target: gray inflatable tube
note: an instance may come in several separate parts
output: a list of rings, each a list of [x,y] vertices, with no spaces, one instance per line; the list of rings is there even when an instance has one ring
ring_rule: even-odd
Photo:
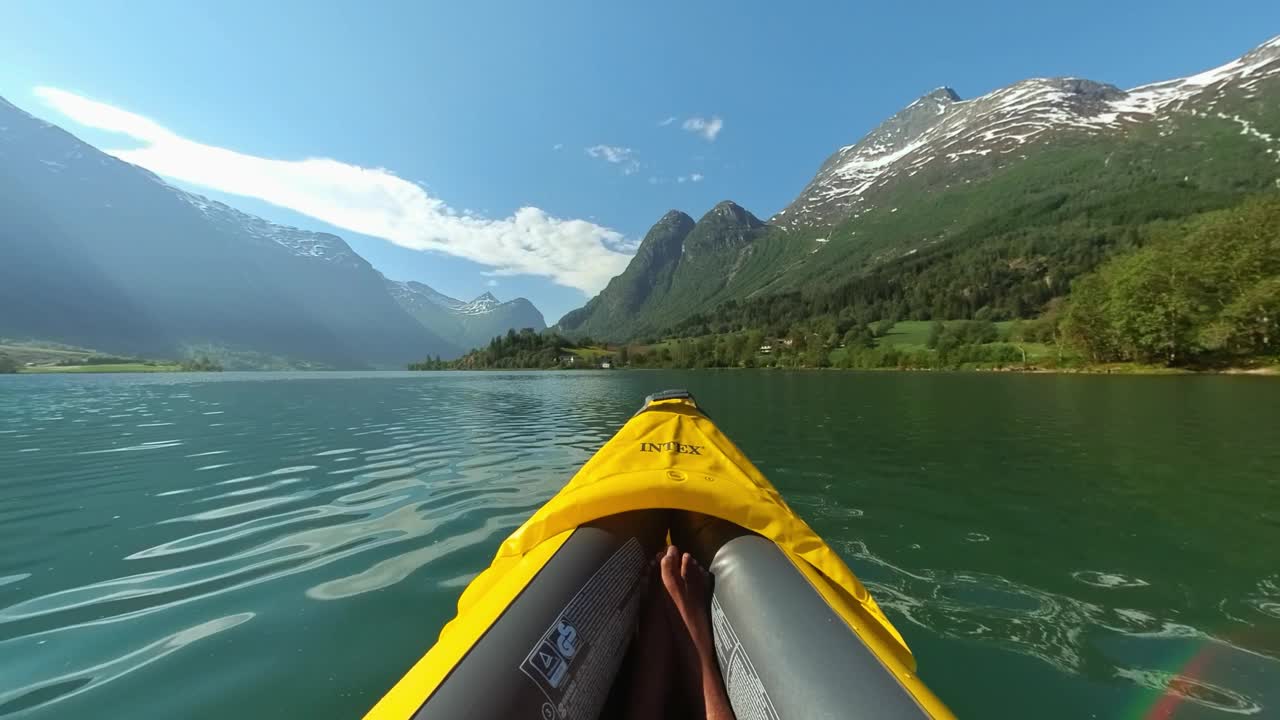
[[[730,523],[678,511],[648,510],[612,516],[578,528],[413,716],[419,720],[472,719],[588,720],[621,716],[625,691],[619,681],[635,632],[648,562],[666,543],[668,532],[677,545],[692,552],[713,576],[711,612],[719,665],[737,720],[807,720],[823,718],[928,718],[927,714],[773,543]]]

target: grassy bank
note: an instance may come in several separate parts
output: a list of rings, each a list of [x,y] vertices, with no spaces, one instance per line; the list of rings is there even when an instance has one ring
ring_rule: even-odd
[[[78,374],[101,373],[152,373],[179,372],[183,371],[183,367],[178,364],[119,363],[115,364],[51,366],[24,367],[18,371],[22,374]]]
[[[191,354],[187,359],[181,360],[116,355],[50,341],[30,340],[17,340],[0,338],[0,373],[44,374],[206,372],[223,370],[221,364],[206,354]]]

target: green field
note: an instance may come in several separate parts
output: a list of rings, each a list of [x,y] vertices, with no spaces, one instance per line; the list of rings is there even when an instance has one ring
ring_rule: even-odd
[[[915,350],[927,348],[928,339],[933,321],[902,321],[895,324],[888,334],[876,339],[876,347],[894,347],[900,350]],[[1053,346],[1042,343],[1030,342],[1011,342],[1005,343],[1025,352],[1028,364],[1036,364],[1040,361],[1057,357],[1057,351]],[[994,323],[1002,337],[1006,335],[1014,321],[1004,321]],[[945,325],[960,321],[944,321]]]
[[[81,361],[95,354],[92,350],[71,347],[51,343],[47,344],[39,343],[0,341],[0,354],[8,355],[21,365],[28,363],[45,364],[51,364],[63,361]]]
[[[123,364],[116,364],[26,367],[21,369],[19,373],[30,374],[74,374],[97,373],[146,373],[179,372],[183,369],[177,364],[121,363]]]
[[[900,321],[894,325],[888,334],[877,339],[877,347],[897,347],[904,349],[925,348],[933,321]],[[1014,321],[1002,321],[994,323],[999,333],[1004,336]],[[943,321],[945,325],[961,321]]]
[[[597,346],[592,346],[583,348],[568,348],[567,352],[592,361],[597,361],[602,357],[615,355],[617,351]]]
[[[908,349],[925,348],[933,321],[902,321],[895,324],[889,332],[876,340],[876,346],[881,347],[896,347],[900,349]]]

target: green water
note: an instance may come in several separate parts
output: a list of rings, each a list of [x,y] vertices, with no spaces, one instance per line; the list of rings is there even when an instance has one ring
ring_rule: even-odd
[[[595,373],[0,377],[0,718],[357,718],[431,644],[462,589],[508,533],[545,500],[656,388],[689,387],[719,423],[862,578],[913,647],[925,680],[961,717],[1142,718],[1153,708],[1173,708],[1176,719],[1280,715],[1280,381],[1247,377],[1075,377],[990,375],[636,371]],[[1173,677],[1173,696],[1156,705]]]

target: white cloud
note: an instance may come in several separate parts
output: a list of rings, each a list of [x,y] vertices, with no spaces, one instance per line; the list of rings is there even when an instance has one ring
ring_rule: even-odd
[[[700,173],[695,172],[690,175],[689,178],[691,182],[700,182],[704,179],[704,175]]]
[[[688,178],[686,178],[688,177],[683,175],[676,178],[676,182],[680,184],[687,182]]]
[[[56,88],[40,87],[34,91],[47,104],[81,125],[126,135],[144,144],[137,149],[105,151],[163,176],[236,195],[254,197],[347,230],[381,238],[406,248],[441,252],[487,265],[493,275],[537,275],[592,295],[626,267],[632,247],[618,232],[584,220],[555,218],[537,207],[522,207],[504,220],[462,215],[418,185],[381,168],[365,168],[330,159],[279,160],[249,155],[183,138],[148,118]]]
[[[632,175],[640,170],[640,162],[634,158],[635,152],[630,148],[600,144],[585,149],[586,154],[594,158],[599,158],[613,164],[621,164],[624,175]]]
[[[622,163],[630,159],[633,154],[633,149],[624,147],[599,144],[585,149],[586,153],[593,158],[602,158],[611,163]]]
[[[499,285],[499,281],[495,279],[489,279],[485,284],[489,287],[496,287]]]
[[[656,124],[660,127],[665,127],[670,125],[676,121],[676,116],[668,116]]]
[[[713,116],[709,119],[696,116],[686,119],[682,125],[682,129],[699,134],[710,143],[715,141],[723,126],[723,120],[718,116]]]
[[[552,150],[555,151],[559,151],[563,149],[565,144],[561,143],[557,143],[553,145]]]

